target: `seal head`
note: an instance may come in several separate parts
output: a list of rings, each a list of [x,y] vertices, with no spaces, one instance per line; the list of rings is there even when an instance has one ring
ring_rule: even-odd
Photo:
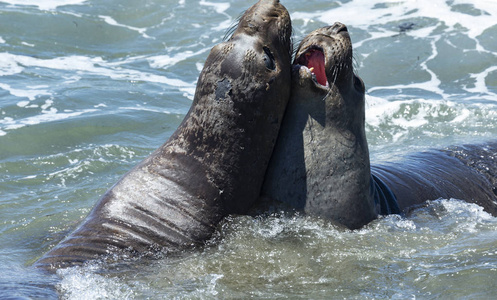
[[[292,83],[294,87],[291,95],[307,95],[313,98],[320,98],[326,101],[326,121],[341,124],[343,128],[357,132],[359,127],[364,127],[364,99],[365,89],[363,81],[354,74],[352,43],[346,26],[340,23],[335,23],[334,25],[317,29],[304,38],[298,48],[294,62]],[[311,105],[314,101],[308,101]]]

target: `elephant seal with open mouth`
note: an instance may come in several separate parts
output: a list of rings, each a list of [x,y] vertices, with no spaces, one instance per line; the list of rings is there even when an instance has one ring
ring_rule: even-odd
[[[297,51],[293,67],[291,96],[263,187],[262,195],[276,201],[289,204],[310,214],[328,219],[352,229],[360,228],[380,215],[400,213],[410,206],[439,198],[456,198],[479,204],[488,212],[497,217],[497,144],[458,147],[442,150],[434,150],[411,155],[400,161],[371,166],[365,131],[365,87],[361,79],[353,73],[352,46],[346,26],[338,22],[333,25],[315,30],[303,39]]]
[[[125,250],[142,253],[159,248],[171,251],[201,244],[210,237],[219,221],[225,216],[232,213],[245,213],[258,198],[267,166],[276,140],[284,111],[290,95],[291,65],[291,23],[288,11],[276,0],[261,0],[245,12],[231,38],[212,49],[199,77],[192,107],[181,124],[167,142],[120,179],[97,203],[82,224],[64,240],[34,264],[47,270],[75,265],[107,254]]]

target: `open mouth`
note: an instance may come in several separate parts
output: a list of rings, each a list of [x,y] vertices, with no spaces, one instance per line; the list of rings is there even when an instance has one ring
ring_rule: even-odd
[[[297,64],[307,67],[312,74],[316,82],[323,86],[329,86],[326,75],[325,68],[325,57],[322,49],[316,47],[312,47],[304,52],[297,60]]]

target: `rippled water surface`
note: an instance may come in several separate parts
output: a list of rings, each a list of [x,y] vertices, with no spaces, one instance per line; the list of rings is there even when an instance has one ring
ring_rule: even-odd
[[[345,231],[325,222],[298,214],[275,211],[259,216],[232,216],[223,221],[212,240],[204,248],[148,260],[129,258],[129,262],[114,264],[95,263],[86,267],[64,270],[53,276],[41,274],[29,266],[70,232],[86,215],[100,196],[126,172],[164,142],[179,124],[191,105],[198,75],[211,48],[222,40],[227,30],[252,3],[195,0],[161,1],[2,0],[0,4],[0,243],[0,298],[130,299],[163,298],[185,299],[276,298],[305,299],[354,298],[454,298],[481,299],[492,298],[497,292],[497,219],[483,212],[480,207],[453,199],[432,201],[402,217],[394,215],[379,219],[359,231]],[[405,1],[399,0],[307,1],[281,1],[291,12],[295,43],[313,29],[339,21],[347,25],[354,44],[355,68],[367,86],[367,132],[373,162],[390,159],[401,153],[456,144],[486,141],[497,138],[497,3],[489,0],[435,0]]]

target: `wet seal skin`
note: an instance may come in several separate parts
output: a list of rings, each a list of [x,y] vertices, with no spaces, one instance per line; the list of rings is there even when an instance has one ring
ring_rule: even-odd
[[[297,51],[293,66],[291,96],[266,176],[262,192],[262,198],[284,203],[313,215],[327,219],[351,229],[361,228],[380,215],[401,213],[411,206],[440,198],[455,198],[477,203],[493,215],[497,215],[497,199],[495,195],[497,167],[497,144],[492,144],[428,151],[406,157],[403,161],[371,166],[365,131],[365,85],[353,71],[353,50],[347,27],[339,22],[334,25],[317,29],[304,38]],[[478,156],[480,152],[485,152],[484,156]]]
[[[284,111],[290,95],[291,65],[291,20],[285,7],[275,0],[261,0],[245,12],[231,38],[212,49],[199,77],[192,107],[181,124],[167,142],[120,179],[113,187],[106,192],[80,226],[66,238],[36,262],[36,266],[49,270],[76,265],[110,254],[123,252],[141,255],[160,249],[167,252],[203,244],[212,234],[219,221],[228,214],[246,212],[258,198],[263,179],[277,136]]]

